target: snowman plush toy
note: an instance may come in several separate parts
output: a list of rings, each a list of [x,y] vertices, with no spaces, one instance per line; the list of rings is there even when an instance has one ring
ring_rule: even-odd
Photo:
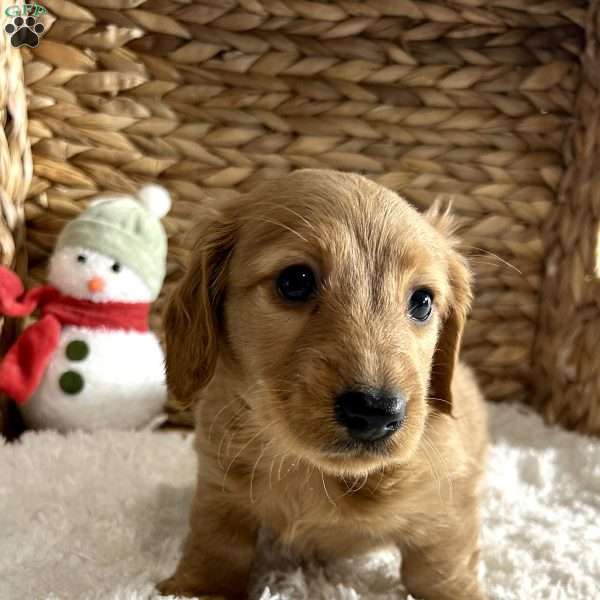
[[[142,188],[135,198],[127,196],[112,196],[98,199],[63,229],[49,263],[48,285],[25,292],[16,274],[0,266],[0,314],[16,317],[26,316],[37,310],[41,318],[26,329],[0,362],[0,389],[19,404],[26,423],[33,428],[50,428],[62,431],[77,429],[92,430],[107,428],[132,429],[150,424],[162,411],[166,397],[163,353],[157,338],[148,328],[150,305],[158,296],[164,279],[167,248],[166,234],[160,220],[171,208],[169,193],[161,186],[149,185]]]

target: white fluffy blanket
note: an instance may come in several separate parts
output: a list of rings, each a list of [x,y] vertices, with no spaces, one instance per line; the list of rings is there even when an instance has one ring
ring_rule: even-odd
[[[193,487],[194,461],[190,440],[177,433],[131,433],[109,432],[63,436],[50,432],[25,434],[21,442],[0,447],[0,599],[5,600],[75,599],[146,600],[154,597],[152,583],[169,574],[175,566]],[[491,406],[494,445],[490,456],[483,537],[485,579],[492,600],[591,600],[600,598],[600,441],[545,427],[538,417],[515,406]],[[398,557],[386,551],[334,565],[322,572],[315,566],[298,567],[263,543],[260,564],[262,576],[256,597],[262,600],[397,600],[405,598],[398,580]]]

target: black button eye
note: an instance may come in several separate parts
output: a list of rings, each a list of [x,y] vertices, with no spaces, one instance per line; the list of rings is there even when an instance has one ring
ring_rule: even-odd
[[[409,301],[409,313],[410,317],[418,321],[424,322],[429,318],[432,312],[433,304],[433,295],[430,290],[422,288],[414,291]]]
[[[86,263],[87,259],[85,255],[79,254],[77,257],[77,262],[82,263]]]
[[[113,272],[117,273],[121,271],[121,264],[118,262],[114,262],[111,268]]]
[[[289,301],[298,302],[305,302],[314,294],[316,287],[316,278],[311,268],[306,265],[293,265],[283,270],[279,275],[276,281],[277,288],[282,297]]]

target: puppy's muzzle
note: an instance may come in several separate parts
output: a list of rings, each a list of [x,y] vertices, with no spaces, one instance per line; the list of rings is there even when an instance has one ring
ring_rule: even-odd
[[[369,442],[386,439],[400,428],[404,419],[406,410],[406,397],[401,393],[393,393],[379,389],[370,389],[364,390],[350,389],[337,396],[335,403],[335,415],[338,422],[345,427],[350,437],[358,441]]]

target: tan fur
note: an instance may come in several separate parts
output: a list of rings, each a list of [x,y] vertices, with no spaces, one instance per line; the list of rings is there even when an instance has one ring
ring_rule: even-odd
[[[330,171],[303,170],[263,185],[207,216],[199,226],[190,269],[172,296],[165,316],[169,389],[183,402],[195,402],[199,463],[198,486],[182,558],[174,575],[158,586],[163,593],[223,595],[231,599],[245,598],[258,527],[270,527],[299,553],[325,560],[392,543],[399,545],[403,556],[403,579],[410,593],[425,600],[482,600],[485,596],[477,581],[479,520],[478,493],[486,449],[486,419],[483,401],[471,372],[457,360],[460,340],[470,301],[470,275],[466,263],[455,250],[450,217],[436,208],[423,217],[394,193],[362,177]],[[334,396],[350,385],[393,386],[404,391],[408,399],[405,423],[389,440],[384,453],[334,450],[346,433],[334,418]],[[275,278],[286,266],[308,263],[319,276],[317,299],[301,305],[287,305],[276,293]],[[435,310],[429,322],[418,325],[407,316],[407,300],[416,286],[427,286],[435,292]]]

